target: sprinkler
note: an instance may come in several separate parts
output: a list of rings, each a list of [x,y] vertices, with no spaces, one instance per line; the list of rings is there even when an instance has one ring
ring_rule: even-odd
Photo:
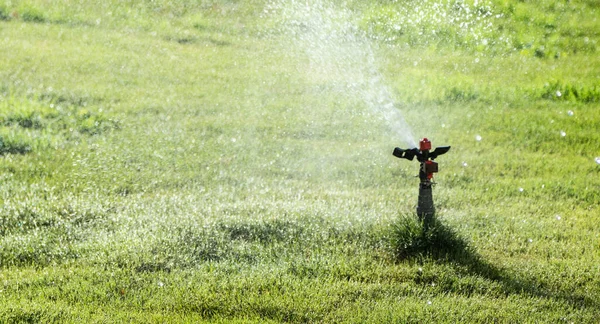
[[[438,162],[432,161],[440,155],[444,154],[450,150],[450,146],[446,146],[438,147],[431,151],[431,143],[427,138],[423,138],[419,143],[419,149],[415,148],[409,149],[403,149],[396,147],[393,152],[393,155],[399,158],[407,159],[412,161],[416,157],[420,164],[419,175],[420,183],[417,210],[417,214],[420,220],[427,226],[434,220],[435,211],[432,194],[433,174],[438,172]]]

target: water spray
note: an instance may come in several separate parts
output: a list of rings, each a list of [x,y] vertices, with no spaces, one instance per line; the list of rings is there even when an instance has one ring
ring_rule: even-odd
[[[419,148],[403,149],[396,147],[393,152],[394,156],[412,161],[416,157],[420,164],[419,175],[420,183],[417,209],[417,214],[420,220],[427,226],[433,222],[435,214],[435,210],[433,202],[432,189],[433,181],[433,173],[438,173],[438,163],[434,161],[438,156],[444,154],[450,150],[450,146],[446,146],[438,147],[431,151],[431,143],[427,138],[423,138],[419,143]]]

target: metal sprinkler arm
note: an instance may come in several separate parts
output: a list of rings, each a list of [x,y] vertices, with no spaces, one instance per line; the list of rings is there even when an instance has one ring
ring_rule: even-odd
[[[436,158],[440,155],[447,153],[450,149],[452,147],[448,146],[444,146],[440,147],[436,147],[434,151],[430,153],[430,159],[432,160]]]

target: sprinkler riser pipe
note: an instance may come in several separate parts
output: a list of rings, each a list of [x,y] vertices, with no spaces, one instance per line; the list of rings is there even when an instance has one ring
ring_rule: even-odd
[[[419,220],[426,224],[430,224],[433,220],[435,216],[435,206],[434,208],[432,189],[431,183],[425,183],[421,182],[419,187],[418,204],[416,209]]]
[[[433,201],[431,174],[428,169],[429,163],[432,161],[426,160],[420,163],[420,167],[419,178],[420,178],[419,191],[417,209],[417,215],[422,222],[427,225],[431,223],[435,217],[435,207]]]

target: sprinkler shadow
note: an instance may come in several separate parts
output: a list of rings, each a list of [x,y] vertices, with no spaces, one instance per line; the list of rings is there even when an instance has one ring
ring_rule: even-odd
[[[415,260],[419,262],[428,261],[449,265],[454,268],[456,272],[462,276],[477,276],[495,282],[500,285],[502,293],[507,296],[513,294],[517,294],[559,300],[575,307],[600,307],[600,303],[586,296],[569,291],[564,288],[554,289],[547,282],[518,272],[513,269],[506,269],[496,266],[482,258],[470,245],[453,230],[435,218],[430,224],[424,224],[415,217],[408,217],[404,216],[394,225],[393,242],[397,261],[410,260]],[[467,294],[472,294],[470,290]]]

